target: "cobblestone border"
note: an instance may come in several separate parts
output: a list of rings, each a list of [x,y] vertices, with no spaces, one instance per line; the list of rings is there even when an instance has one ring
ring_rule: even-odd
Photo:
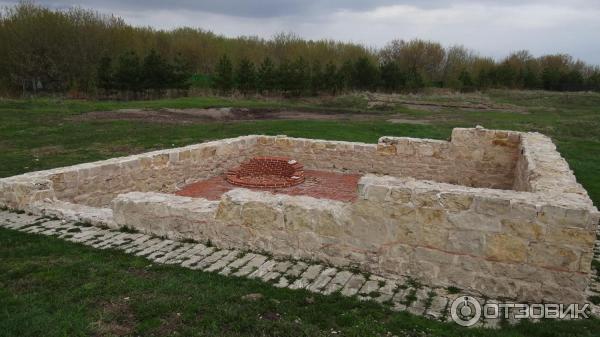
[[[325,295],[336,293],[349,297],[353,296],[364,301],[375,301],[396,311],[402,311],[440,321],[451,321],[449,314],[450,303],[459,295],[472,295],[463,293],[458,289],[448,289],[423,285],[409,278],[400,278],[392,279],[305,261],[276,259],[264,254],[253,252],[245,252],[233,249],[220,249],[206,244],[176,241],[139,233],[133,233],[124,228],[120,230],[101,228],[84,223],[37,216],[0,210],[0,227],[28,233],[51,236],[99,249],[117,249],[129,254],[145,258],[156,263],[176,265],[194,270],[218,273],[225,276],[242,277],[260,280],[279,288],[302,289]],[[588,296],[600,296],[600,270],[588,289]],[[485,320],[473,326],[491,328],[499,328],[500,320]],[[595,245],[595,260],[600,262],[600,239]],[[600,306],[592,304],[592,313],[596,316],[600,316]],[[482,303],[496,301],[492,299],[476,298]],[[516,323],[515,319],[508,319],[507,324]]]

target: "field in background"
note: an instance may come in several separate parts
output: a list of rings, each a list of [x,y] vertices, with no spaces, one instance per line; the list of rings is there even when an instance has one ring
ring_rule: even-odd
[[[498,91],[481,94],[455,94],[438,92],[422,95],[380,95],[359,93],[340,97],[290,100],[238,99],[201,97],[139,102],[99,102],[45,99],[0,101],[0,177],[147,151],[248,134],[283,134],[300,137],[375,142],[381,135],[424,137],[447,140],[453,127],[482,125],[487,128],[542,132],[551,136],[596,204],[600,205],[600,94]],[[275,336],[392,336],[594,336],[600,329],[600,321],[528,323],[491,332],[474,329],[464,330],[451,323],[438,323],[403,313],[394,313],[378,305],[336,296],[324,297],[301,291],[278,289],[251,280],[230,278],[173,267],[152,265],[147,261],[111,251],[100,251],[50,238],[0,230],[0,336],[154,335]],[[183,119],[167,123],[154,121],[151,116],[171,109],[195,109],[217,107],[247,108],[262,117],[249,121],[239,117]],[[256,302],[243,301],[240,297],[249,293],[262,293],[265,298]]]

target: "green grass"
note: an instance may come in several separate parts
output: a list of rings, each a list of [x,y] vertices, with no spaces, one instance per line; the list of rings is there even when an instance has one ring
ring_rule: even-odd
[[[0,229],[0,336],[72,336],[121,335],[162,336],[167,335],[190,336],[330,336],[332,330],[343,336],[434,336],[575,336],[594,336],[600,328],[600,321],[594,319],[568,322],[525,323],[499,330],[465,329],[453,323],[442,323],[400,312],[394,312],[374,302],[364,302],[338,295],[322,296],[307,292],[275,288],[269,284],[243,278],[224,277],[214,273],[204,273],[173,266],[155,265],[145,259],[133,257],[117,251],[98,250],[52,238]],[[243,295],[260,292],[264,297],[256,302],[242,300]]]
[[[49,238],[0,230],[0,336],[146,335],[164,335],[174,331],[181,336],[206,335],[271,335],[275,336],[330,335],[333,329],[347,336],[386,336],[387,332],[402,336],[595,336],[600,329],[599,321],[528,323],[495,331],[466,330],[451,324],[438,323],[404,313],[392,312],[378,305],[335,296],[328,297],[277,288],[250,280],[230,278],[167,266],[150,266],[148,261],[110,251],[99,251]],[[237,100],[222,98],[192,98],[139,102],[99,102],[49,99],[27,100],[0,100],[0,177],[162,148],[176,147],[208,140],[251,134],[286,134],[290,136],[370,142],[376,142],[381,135],[409,136],[447,139],[454,126],[472,127],[478,124],[491,128],[542,132],[551,136],[596,204],[600,204],[600,94],[565,94],[538,92],[492,91],[481,98],[526,107],[528,114],[505,112],[452,110],[426,111],[410,110],[402,106],[386,107],[385,111],[369,110],[363,97],[345,97],[323,100]],[[124,108],[158,108],[215,107],[220,106],[279,108],[372,113],[374,118],[368,121],[300,121],[282,120],[178,125],[127,121],[83,121],[75,117],[88,111],[109,110]],[[390,112],[428,121],[429,125],[391,124],[384,119]],[[244,302],[240,297],[258,291],[266,297],[258,302]],[[259,319],[260,315],[271,317],[274,312],[282,317],[278,320]],[[305,301],[307,295],[317,298],[313,305]]]

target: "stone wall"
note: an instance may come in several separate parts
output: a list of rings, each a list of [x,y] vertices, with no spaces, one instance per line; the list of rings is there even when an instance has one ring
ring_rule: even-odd
[[[291,157],[310,169],[331,170],[356,173],[370,173],[437,181],[467,186],[506,189],[513,189],[516,163],[519,156],[520,133],[508,131],[488,130],[481,128],[469,129],[457,128],[452,131],[451,141],[447,141],[401,137],[380,137],[378,144],[372,144],[292,138],[283,136],[277,137],[260,136],[257,141],[259,153],[265,155],[284,156]]]
[[[221,247],[267,251],[278,256],[313,259],[341,266],[351,265],[376,274],[410,276],[428,284],[439,286],[456,286],[490,296],[532,301],[548,300],[563,301],[581,301],[588,282],[598,215],[594,209],[560,207],[533,193],[491,190],[420,181],[408,178],[380,177],[368,175],[361,179],[359,186],[359,200],[351,203],[238,189],[227,192],[219,202],[157,194],[132,193],[119,196],[113,203],[116,223],[175,238],[186,237],[211,242]]]
[[[400,273],[403,269],[421,280],[432,280],[440,285],[453,285],[478,291],[485,295],[531,301],[582,301],[585,288],[589,281],[589,275],[598,218],[597,209],[584,204],[571,204],[567,206],[542,194],[461,187],[413,180],[379,177],[365,177],[361,182],[361,203],[364,211],[359,214],[365,223],[386,223],[401,233],[394,242],[384,243],[378,260],[384,272]],[[389,215],[373,218],[374,214],[385,214]],[[389,212],[402,213],[401,217]]]
[[[0,203],[15,208],[22,208],[33,202],[54,198],[64,201],[98,207],[106,206],[119,194],[134,191],[150,191],[171,192],[188,183],[222,174],[232,167],[237,166],[243,161],[255,156],[256,136],[246,136],[230,139],[210,142],[178,148],[151,152],[125,157],[43,171],[29,173],[0,180]]]

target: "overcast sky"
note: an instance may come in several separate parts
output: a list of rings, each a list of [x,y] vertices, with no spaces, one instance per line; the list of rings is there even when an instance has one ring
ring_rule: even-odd
[[[477,51],[482,55],[500,58],[512,51],[528,48],[535,56],[550,53],[568,53],[587,62],[600,65],[600,0],[419,0],[328,0],[172,0],[168,1],[160,0],[70,0],[64,1],[38,0],[37,3],[56,8],[66,8],[77,5],[120,16],[131,24],[166,29],[182,26],[198,27],[228,36],[251,35],[269,38],[278,32],[292,32],[309,39],[325,38],[356,42],[375,47],[381,47],[394,38],[406,39],[419,38],[437,41],[446,46],[461,44]],[[0,0],[5,5],[17,2]]]

